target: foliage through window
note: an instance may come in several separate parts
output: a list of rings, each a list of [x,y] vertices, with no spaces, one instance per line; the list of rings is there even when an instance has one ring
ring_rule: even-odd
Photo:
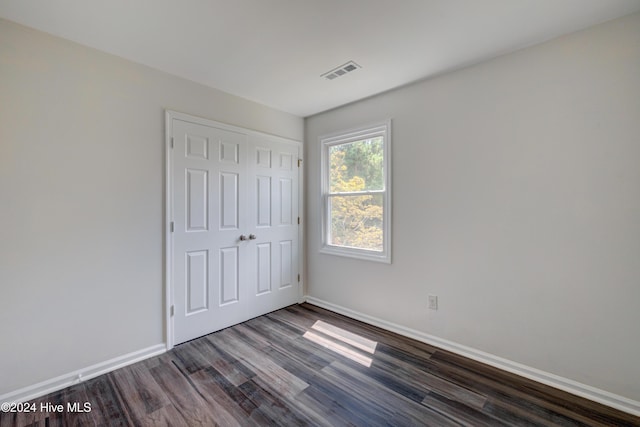
[[[390,262],[390,217],[389,122],[320,139],[322,143],[324,213],[323,218],[323,245],[322,252],[386,262]]]

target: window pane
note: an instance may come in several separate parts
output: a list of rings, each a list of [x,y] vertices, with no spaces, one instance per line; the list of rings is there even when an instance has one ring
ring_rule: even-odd
[[[329,200],[330,206],[330,240],[329,245],[351,247],[379,251],[383,251],[383,198],[382,194],[370,195],[331,196]]]
[[[384,190],[383,157],[383,136],[342,144],[329,146],[330,192],[348,192],[378,190]]]

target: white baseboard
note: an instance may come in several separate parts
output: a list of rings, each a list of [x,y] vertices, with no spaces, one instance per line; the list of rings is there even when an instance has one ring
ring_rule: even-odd
[[[147,348],[124,355],[75,371],[29,386],[1,395],[0,396],[0,403],[7,402],[24,402],[60,390],[64,388],[96,377],[134,363],[166,352],[166,348],[165,344],[159,344]]]
[[[618,395],[550,373],[515,362],[469,347],[400,325],[362,313],[307,295],[304,300],[309,303],[346,316],[384,329],[443,349],[518,375],[611,407],[640,417],[640,402]]]

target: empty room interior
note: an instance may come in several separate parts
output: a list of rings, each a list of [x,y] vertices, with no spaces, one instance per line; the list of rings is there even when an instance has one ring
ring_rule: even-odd
[[[358,425],[640,425],[640,0],[346,0],[150,1],[0,0],[0,425]]]

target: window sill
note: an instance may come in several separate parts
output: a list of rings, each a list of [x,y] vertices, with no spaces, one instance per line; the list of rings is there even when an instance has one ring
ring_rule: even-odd
[[[353,248],[326,245],[319,249],[319,253],[330,255],[352,258],[357,259],[382,263],[391,264],[391,259],[389,255],[383,252],[370,251]]]

